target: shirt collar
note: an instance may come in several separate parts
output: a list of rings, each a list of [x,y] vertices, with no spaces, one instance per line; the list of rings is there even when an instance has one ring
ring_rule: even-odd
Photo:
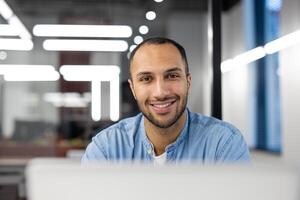
[[[189,131],[189,130],[190,112],[188,108],[186,108],[185,113],[186,111],[187,115],[186,121],[184,127],[181,132],[176,141],[170,144],[166,147],[166,150],[171,147],[176,147],[183,142],[188,135]],[[147,152],[149,155],[153,155],[153,146],[149,139],[148,138],[146,134],[145,128],[144,125],[144,117],[143,115],[141,121],[140,119],[140,124],[139,129],[141,130],[139,130],[142,135],[142,137],[143,143],[147,150]]]

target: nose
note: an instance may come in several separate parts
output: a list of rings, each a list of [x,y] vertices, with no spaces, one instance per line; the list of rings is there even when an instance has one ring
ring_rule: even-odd
[[[153,97],[159,100],[162,100],[166,98],[170,93],[169,85],[162,79],[157,79],[155,83],[154,85],[153,83],[153,88],[152,93]]]

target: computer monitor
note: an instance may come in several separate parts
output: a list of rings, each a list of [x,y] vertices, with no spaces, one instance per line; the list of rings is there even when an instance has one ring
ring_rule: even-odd
[[[28,165],[26,173],[28,200],[69,200],[139,200],[198,200],[200,199],[211,200],[294,200],[299,199],[299,179],[297,170],[287,167],[280,167],[263,165],[255,166],[214,166],[190,165],[172,165],[160,166],[137,164],[102,164],[87,166],[81,166],[79,162],[74,161],[58,160],[34,160]]]

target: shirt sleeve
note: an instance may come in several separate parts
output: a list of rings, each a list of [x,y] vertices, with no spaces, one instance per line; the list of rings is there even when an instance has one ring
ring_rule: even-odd
[[[81,160],[81,163],[84,164],[99,161],[106,161],[107,159],[107,157],[105,153],[104,149],[101,144],[101,141],[96,141],[100,139],[95,137],[92,141],[87,147],[85,152]]]
[[[218,163],[227,163],[225,162],[233,163],[237,162],[241,163],[245,162],[246,163],[250,162],[250,155],[248,146],[245,141],[241,133],[237,132],[232,133],[229,138],[227,138],[221,149],[217,155],[216,159]]]

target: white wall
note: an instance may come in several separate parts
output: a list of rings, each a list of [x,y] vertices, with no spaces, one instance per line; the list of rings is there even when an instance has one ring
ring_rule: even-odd
[[[284,50],[280,52],[281,81],[282,103],[283,136],[283,154],[284,158],[289,162],[294,163],[300,165],[300,122],[299,118],[300,114],[300,106],[299,108],[300,97],[299,93],[300,89],[300,64],[299,60],[300,54],[300,44],[295,46]],[[300,6],[300,2],[297,0],[291,0],[287,1],[283,1],[283,5],[281,25],[281,35],[284,35],[300,29],[300,12],[299,14]]]

